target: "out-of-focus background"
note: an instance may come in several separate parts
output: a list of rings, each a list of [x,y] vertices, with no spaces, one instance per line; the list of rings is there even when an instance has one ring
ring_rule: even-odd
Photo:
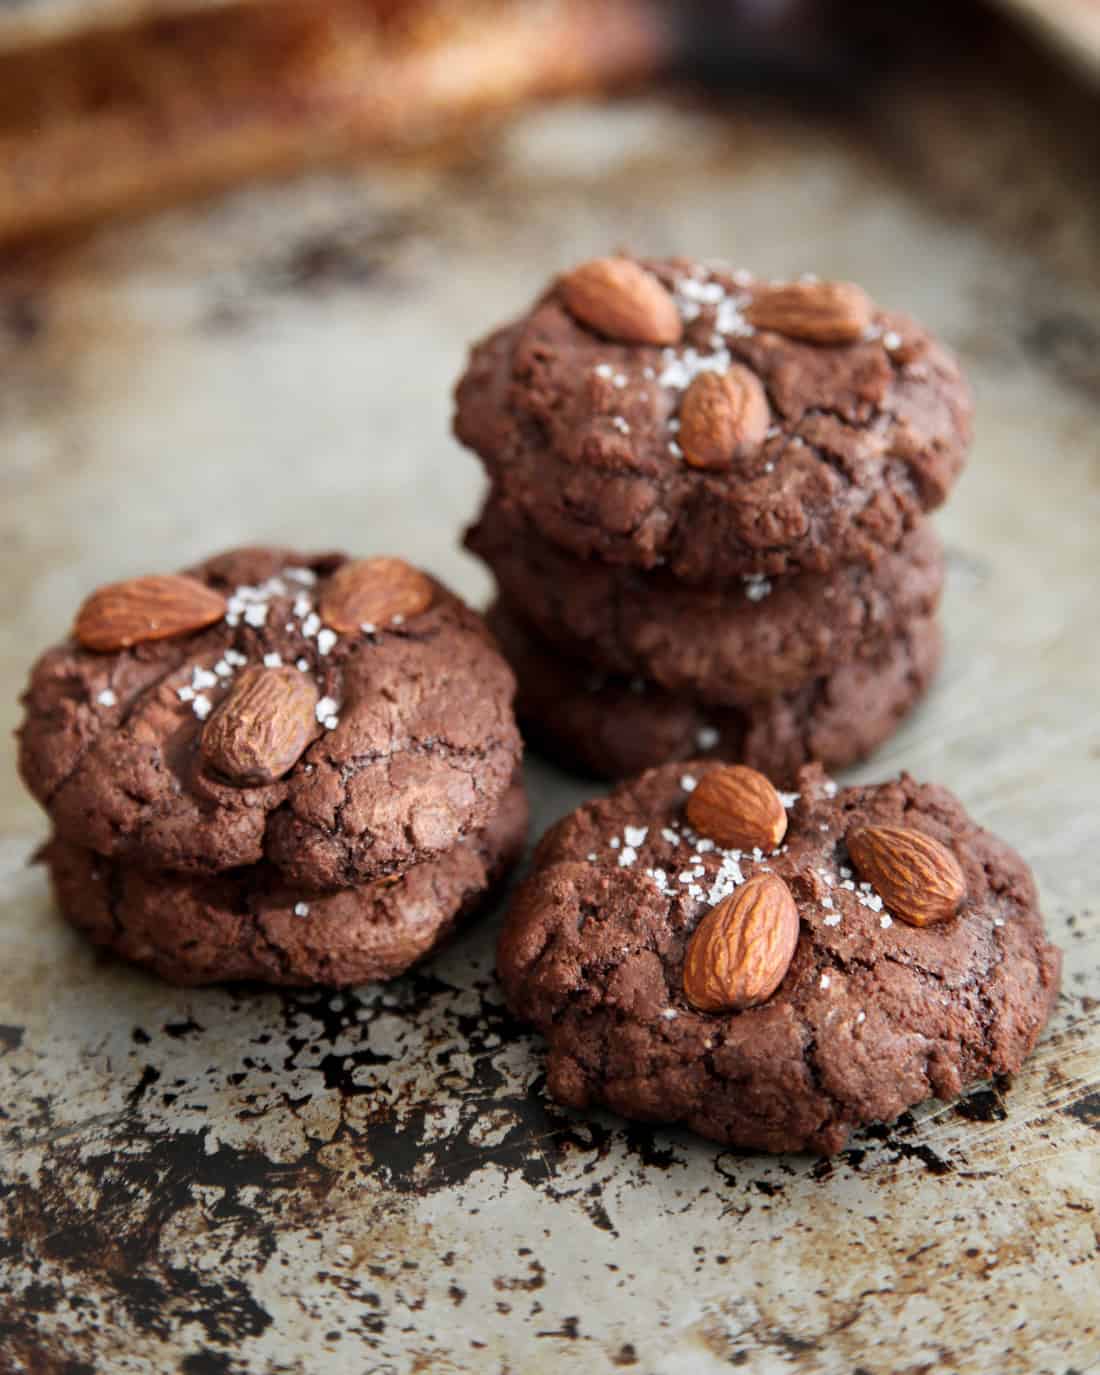
[[[1096,1303],[1100,1121],[1097,520],[1100,509],[1100,9],[1094,0],[1016,0],[900,6],[804,0],[29,0],[0,7],[0,550],[8,598],[0,629],[0,920],[7,957],[0,979],[0,1371],[260,1373],[452,1371],[825,1372],[1083,1372],[1100,1367]],[[41,874],[26,863],[46,828],[14,776],[15,703],[33,656],[63,633],[84,593],[103,580],[178,567],[222,546],[260,540],[405,554],[483,603],[490,583],[457,543],[483,485],[477,464],[449,438],[450,390],[470,340],[520,308],[559,267],[617,245],[729,258],[767,276],[810,271],[862,281],[880,300],[918,315],[958,350],[977,389],[974,462],[940,521],[950,552],[947,667],[930,700],[858,777],[908,769],[946,783],[1033,862],[1068,972],[1056,1023],[1019,1079],[910,1115],[827,1164],[736,1156],[676,1134],[569,1117],[542,1098],[538,1044],[504,1018],[492,977],[492,922],[398,985],[337,996],[174,990],[92,954],[53,917]],[[533,760],[536,830],[594,789]]]

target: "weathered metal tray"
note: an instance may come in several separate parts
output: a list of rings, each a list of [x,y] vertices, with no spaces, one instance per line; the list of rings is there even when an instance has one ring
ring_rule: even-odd
[[[2,637],[4,727],[31,656],[59,633],[86,587],[113,576],[177,566],[217,547],[257,537],[409,554],[480,600],[489,584],[455,542],[481,487],[476,465],[448,439],[449,390],[468,339],[518,306],[553,267],[616,242],[737,257],[765,274],[811,270],[863,279],[879,297],[925,318],[962,352],[978,389],[978,439],[972,467],[941,523],[951,550],[948,666],[931,700],[861,776],[907,769],[944,782],[1035,863],[1052,932],[1067,954],[1064,991],[1056,1020],[1022,1075],[868,1133],[835,1161],[743,1156],[679,1134],[564,1114],[544,1097],[538,1042],[504,1015],[492,973],[492,919],[409,978],[345,995],[176,990],[94,954],[53,916],[42,873],[25,865],[45,827],[7,767],[1,788],[0,971],[0,1371],[212,1374],[429,1371],[854,1372],[1082,1373],[1100,1364],[1100,903],[1097,528],[1100,469],[1100,295],[1094,283],[995,242],[979,225],[950,221],[897,179],[861,135],[793,119],[686,111],[656,99],[599,110],[573,106],[524,118],[470,171],[416,167],[304,182],[110,232],[53,260],[14,264],[0,286],[0,544],[8,602]],[[528,767],[538,829],[592,790],[534,760]],[[1071,186],[1057,215],[1093,210]]]

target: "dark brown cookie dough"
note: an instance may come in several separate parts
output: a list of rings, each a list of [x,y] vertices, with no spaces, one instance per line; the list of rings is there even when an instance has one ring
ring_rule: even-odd
[[[512,712],[513,678],[478,616],[439,584],[430,583],[431,605],[400,623],[336,633],[317,611],[329,578],[346,562],[342,555],[308,556],[283,549],[246,549],[211,559],[190,571],[202,584],[226,596],[226,616],[204,629],[111,652],[88,651],[73,640],[50,650],[36,664],[24,700],[26,715],[20,734],[20,772],[64,839],[147,868],[208,873],[260,861],[266,854],[293,884],[323,888],[353,887],[448,851],[459,837],[488,823],[511,779],[521,748]],[[211,767],[199,748],[205,723],[247,669],[280,666],[301,671],[318,694],[308,745],[286,773],[265,784],[233,783]]]
[[[549,540],[579,556],[649,568],[664,565],[675,577],[694,582],[835,568],[851,561],[873,562],[927,511],[942,504],[962,467],[969,441],[970,404],[966,385],[953,358],[920,327],[902,315],[869,309],[867,326],[853,343],[819,343],[748,323],[757,299],[771,287],[742,274],[681,259],[643,263],[671,292],[683,324],[683,340],[673,345],[621,343],[571,314],[559,280],[525,317],[478,344],[457,390],[456,435],[479,455],[497,486]],[[723,471],[692,467],[684,459],[677,431],[686,387],[701,371],[725,372],[733,364],[746,366],[766,389],[769,424]]]
[[[557,1100],[580,1109],[600,1103],[628,1117],[682,1124],[718,1142],[772,1151],[837,1152],[857,1125],[890,1119],[927,1097],[955,1098],[971,1081],[1019,1069],[1051,1012],[1059,986],[1060,954],[1045,939],[1034,883],[1026,864],[1003,842],[976,826],[950,792],[903,776],[896,782],[838,791],[816,766],[801,773],[783,846],[771,856],[722,851],[686,828],[684,802],[710,765],[700,761],[653,770],[562,820],[540,842],[533,871],[515,895],[499,940],[498,967],[510,1008],[548,1037],[548,1089]],[[792,962],[776,991],[760,1005],[736,1012],[699,1012],[683,995],[684,950],[706,912],[764,868],[785,880],[798,908],[799,934]],[[843,838],[856,824],[903,825],[931,836],[952,851],[964,873],[967,895],[957,916],[920,930],[892,917],[875,891],[854,874]]]
[[[396,976],[437,947],[492,895],[494,888],[523,851],[528,813],[522,783],[517,780],[484,830],[465,837],[449,851],[393,877],[358,888],[311,896],[287,886],[276,868],[266,863],[209,876],[153,873],[55,838],[43,853],[60,907],[66,918],[96,944],[183,986],[250,979],[280,985],[347,986]]]
[[[508,606],[521,608],[524,619],[546,640],[570,656],[609,673],[642,677],[668,692],[718,706],[737,706],[799,689],[860,653],[864,658],[885,647],[909,624],[933,615],[938,605],[944,577],[942,544],[926,522],[906,535],[897,549],[884,554],[874,569],[858,563],[826,575],[802,574],[775,580],[753,579],[719,588],[686,585],[666,574],[572,558],[538,536],[531,523],[498,500],[491,500],[467,538],[467,546],[491,566]]]
[[[869,658],[856,658],[803,689],[740,708],[708,708],[686,697],[675,697],[638,678],[611,677],[592,671],[546,646],[500,603],[488,614],[488,622],[518,676],[517,711],[528,740],[559,765],[600,778],[621,778],[665,762],[707,754],[713,758],[746,763],[777,780],[790,780],[801,766],[816,758],[831,768],[842,768],[868,755],[892,734],[935,678],[941,658],[942,636],[934,618],[915,622]]]

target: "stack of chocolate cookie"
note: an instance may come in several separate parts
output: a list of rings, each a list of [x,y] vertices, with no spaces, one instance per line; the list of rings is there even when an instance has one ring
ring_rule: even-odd
[[[181,575],[144,577],[99,589],[80,608],[71,640],[46,652],[32,671],[20,741],[20,772],[53,821],[54,835],[44,852],[63,914],[98,942],[180,984],[255,978],[276,984],[341,986],[396,975],[431,950],[483,901],[523,848],[528,809],[517,771],[522,750],[512,711],[514,680],[479,617],[442,586],[401,560],[308,556],[282,549],[244,549],[211,559]]]
[[[944,501],[963,464],[969,440],[970,408],[966,385],[951,355],[911,319],[878,309],[857,285],[809,280],[767,284],[725,267],[685,260],[643,261],[620,256],[586,263],[554,282],[529,313],[477,345],[457,391],[456,434],[482,458],[492,480],[491,492],[467,542],[494,570],[501,592],[489,620],[519,678],[518,710],[528,733],[561,760],[611,778],[700,753],[743,762],[783,780],[812,758],[838,768],[864,756],[889,736],[930,684],[942,653],[936,614],[943,581],[942,547],[923,516]]]

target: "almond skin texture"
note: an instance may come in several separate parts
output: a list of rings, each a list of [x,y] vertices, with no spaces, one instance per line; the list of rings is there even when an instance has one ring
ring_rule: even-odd
[[[275,781],[294,765],[317,732],[315,712],[319,694],[313,681],[295,668],[252,668],[241,671],[227,697],[206,721],[201,740],[201,752],[207,767],[238,784],[260,785]]]
[[[406,621],[428,609],[433,599],[432,583],[425,575],[404,561],[396,558],[378,557],[345,563],[325,583],[320,602],[321,616],[327,625],[340,632],[358,631],[363,625],[382,629],[393,624],[396,618]]]
[[[629,258],[603,258],[582,264],[560,279],[559,290],[566,307],[578,322],[617,342],[650,345],[675,345],[681,341],[683,330],[681,317],[672,296],[655,276]]]
[[[747,456],[758,450],[763,443],[770,423],[769,404],[763,387],[756,375],[740,364],[734,364],[723,374],[705,372],[696,377],[686,392],[681,408],[678,441],[686,462],[692,467],[719,472],[730,467],[735,458]]]
[[[873,304],[863,289],[852,283],[805,282],[759,288],[744,313],[747,320],[758,329],[771,330],[791,338],[821,344],[846,344],[859,340],[873,321]]]
[[[181,575],[157,575],[133,579],[100,588],[85,601],[77,614],[73,634],[84,648],[102,652],[115,651],[146,642],[176,637],[197,631],[221,619],[228,608],[224,597],[196,579]]]
[[[846,838],[849,854],[861,879],[870,883],[893,915],[914,926],[923,927],[954,917],[966,896],[967,888],[964,874],[955,856],[940,842],[915,829],[893,826],[869,826],[852,830]]]
[[[765,1002],[778,988],[788,970],[796,948],[800,924],[796,904],[785,882],[772,873],[754,876],[705,915],[689,943],[684,967],[683,986],[686,998],[695,1008],[707,1012],[739,1011]]]
[[[775,788],[762,773],[742,765],[730,765],[715,768],[703,777],[689,797],[685,809],[688,822],[701,835],[713,840],[724,849],[751,849],[758,847],[767,853],[779,846],[786,832],[788,821],[786,810]]]

